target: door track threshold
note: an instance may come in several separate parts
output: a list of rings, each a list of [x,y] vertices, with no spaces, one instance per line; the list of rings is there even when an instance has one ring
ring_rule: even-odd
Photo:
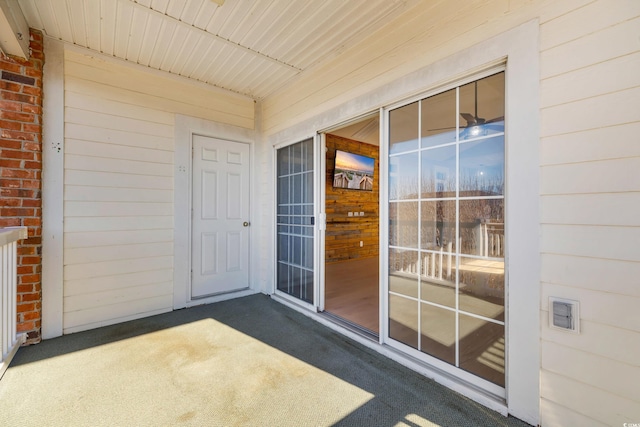
[[[379,340],[379,336],[377,333],[347,320],[332,313],[325,311],[321,312],[318,312],[318,314],[326,318],[332,322],[337,324],[355,333],[373,341],[378,342]]]

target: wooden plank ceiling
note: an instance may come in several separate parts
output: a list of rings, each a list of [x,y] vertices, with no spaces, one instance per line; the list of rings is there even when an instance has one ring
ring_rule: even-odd
[[[297,77],[299,74],[331,57],[375,31],[399,14],[405,12],[417,0],[164,0],[18,0],[29,27],[44,31],[47,36],[148,67],[179,75],[262,100]]]

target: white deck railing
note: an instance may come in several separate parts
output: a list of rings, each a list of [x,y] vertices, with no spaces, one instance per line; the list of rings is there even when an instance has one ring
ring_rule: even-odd
[[[20,345],[24,342],[25,335],[17,335],[17,241],[23,239],[27,238],[27,227],[13,227],[11,228],[0,228],[0,352],[0,378],[2,377],[13,357],[17,351]]]
[[[398,250],[391,256],[390,267],[393,272],[413,276],[419,275],[424,279],[442,281],[452,280],[452,271],[455,267],[455,250],[451,247],[453,243],[449,242],[443,246],[432,248],[430,252],[417,252],[413,250]],[[470,254],[484,258],[504,258],[504,223],[481,223],[468,230],[475,236],[465,244],[461,236],[457,247],[465,248],[466,252],[459,255]]]
[[[486,257],[504,257],[504,223],[483,223],[478,225],[476,232],[477,234],[478,249],[479,249],[478,255]]]

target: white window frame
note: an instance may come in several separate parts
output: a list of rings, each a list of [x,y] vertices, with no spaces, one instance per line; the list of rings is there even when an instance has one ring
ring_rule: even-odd
[[[493,383],[453,365],[393,339],[389,335],[388,325],[389,285],[388,269],[389,249],[389,197],[388,186],[389,154],[389,115],[390,111],[430,97],[504,71],[506,80],[505,62],[496,65],[492,65],[477,73],[465,77],[459,80],[390,105],[383,108],[381,121],[384,131],[382,135],[381,147],[385,154],[381,154],[380,163],[387,173],[384,177],[386,190],[380,193],[380,215],[386,221],[381,221],[380,244],[380,252],[381,268],[380,276],[382,293],[380,299],[384,317],[381,317],[381,332],[380,339],[382,344],[388,345],[419,360],[424,360],[430,365],[448,374],[453,375],[479,388],[500,399],[506,399],[506,388]],[[509,309],[508,304],[508,266],[505,253],[505,338],[508,346],[507,326]],[[506,131],[508,124],[505,116],[505,164],[506,162],[507,138]],[[505,211],[508,200],[505,192],[503,199],[505,203]],[[507,375],[507,370],[505,366],[505,382]],[[456,343],[459,338],[456,331]],[[505,353],[505,365],[508,357]],[[507,163],[506,170],[510,169]],[[384,225],[385,231],[381,231]]]

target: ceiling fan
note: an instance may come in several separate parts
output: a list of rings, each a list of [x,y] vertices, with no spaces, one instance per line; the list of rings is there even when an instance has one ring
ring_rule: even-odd
[[[478,136],[482,131],[481,127],[488,124],[498,122],[504,121],[504,116],[497,117],[490,120],[487,120],[478,116],[478,81],[474,81],[474,114],[466,113],[460,113],[461,117],[467,122],[467,126],[465,127],[465,131],[469,129],[470,136]],[[496,125],[495,125],[489,128],[502,131],[504,130],[504,125],[499,130]]]
[[[474,83],[474,114],[466,112],[460,113],[460,115],[466,122],[466,126],[462,127],[462,131],[467,133],[470,136],[478,136],[483,130],[489,130],[489,129],[501,132],[504,131],[504,124],[499,125],[485,126],[490,124],[504,121],[504,116],[500,116],[489,120],[478,116],[478,99],[477,80]],[[445,127],[443,128],[428,129],[428,131],[451,130],[457,127]]]

